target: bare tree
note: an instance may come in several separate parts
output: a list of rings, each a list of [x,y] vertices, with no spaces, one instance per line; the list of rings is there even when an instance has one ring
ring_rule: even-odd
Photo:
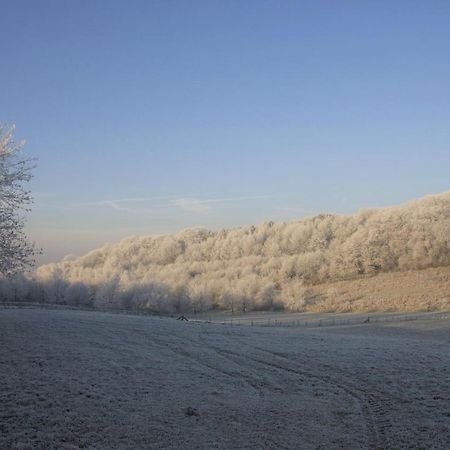
[[[13,138],[14,127],[8,128],[0,126],[0,273],[5,276],[9,276],[33,264],[36,251],[34,245],[28,242],[24,231],[24,216],[32,202],[30,191],[23,186],[30,180],[33,167],[33,160],[22,157],[20,152],[23,146],[22,142],[16,143]]]

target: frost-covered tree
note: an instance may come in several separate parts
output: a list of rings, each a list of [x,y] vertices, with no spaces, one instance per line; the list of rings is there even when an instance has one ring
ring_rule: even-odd
[[[25,158],[20,154],[23,143],[16,143],[13,138],[14,128],[6,128],[0,125],[0,273],[5,276],[9,276],[28,267],[33,263],[36,252],[35,247],[29,243],[24,232],[24,215],[32,201],[30,191],[25,188],[25,184],[30,180],[33,163],[31,159]]]
[[[65,299],[67,304],[77,306],[91,306],[92,302],[88,288],[85,284],[80,282],[76,282],[69,285],[65,293]]]
[[[330,310],[350,311],[357,306],[358,296],[328,283],[380,276],[387,272],[396,272],[444,266],[450,266],[450,191],[397,207],[364,210],[354,215],[336,215],[324,214],[290,223],[266,223],[259,225],[228,230],[212,231],[195,228],[168,235],[130,237],[116,244],[110,244],[77,258],[64,258],[61,262],[40,267],[35,276],[52,295],[46,301],[78,302],[80,287],[74,288],[69,297],[62,282],[86,284],[84,292],[95,293],[95,306],[136,308],[156,312],[201,312],[210,309],[227,309],[234,313],[260,309],[286,309],[296,311],[316,310],[320,301]],[[3,297],[10,295],[6,285]],[[447,290],[439,294],[445,299]]]

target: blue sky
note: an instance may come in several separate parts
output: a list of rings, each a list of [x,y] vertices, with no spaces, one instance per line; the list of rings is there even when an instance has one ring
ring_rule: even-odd
[[[132,234],[172,232],[192,225],[217,229],[271,220],[292,220],[321,212],[351,213],[363,207],[389,205],[450,189],[450,3],[446,1],[111,1],[7,1],[1,5],[0,48],[3,68],[0,72],[0,122],[16,125],[16,137],[26,139],[26,153],[39,159],[31,185],[36,201],[26,229],[44,250],[40,262],[54,260],[67,253],[78,253]]]

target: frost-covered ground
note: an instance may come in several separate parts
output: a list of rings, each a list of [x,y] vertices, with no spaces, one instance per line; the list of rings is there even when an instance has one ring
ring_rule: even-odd
[[[450,321],[444,320],[375,324],[307,329],[231,326],[146,317],[78,311],[23,309],[0,309],[0,448],[51,448],[136,449],[142,448],[189,449],[291,448],[300,449],[428,448],[450,449]]]

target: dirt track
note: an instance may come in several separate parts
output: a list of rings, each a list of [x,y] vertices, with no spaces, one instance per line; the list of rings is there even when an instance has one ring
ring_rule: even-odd
[[[275,328],[235,327],[152,318],[73,311],[11,310],[0,310],[0,405],[0,448],[93,448],[97,449],[166,448],[253,448],[357,449],[362,448],[450,448],[450,323],[446,321],[405,323],[307,330]]]

